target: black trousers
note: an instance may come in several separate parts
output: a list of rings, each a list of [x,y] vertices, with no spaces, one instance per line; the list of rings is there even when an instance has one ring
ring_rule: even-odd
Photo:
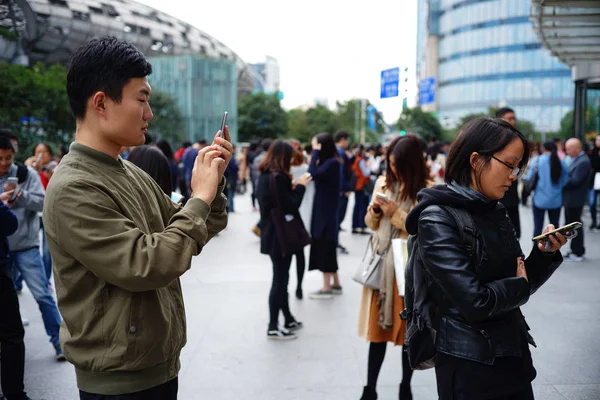
[[[348,201],[348,197],[344,193],[340,193],[340,197],[338,207],[338,218],[340,228],[345,217],[347,210]]]
[[[582,256],[585,254],[584,239],[584,228],[578,230],[578,235],[571,240],[571,252],[578,256]],[[574,222],[581,222],[581,217],[583,206],[579,207],[569,208],[565,207],[565,219],[567,224]]]
[[[3,393],[8,400],[18,400],[25,399],[24,386],[24,372],[25,356],[24,335],[17,294],[15,290],[13,282],[8,271],[8,265],[0,262],[0,307],[2,311],[0,319],[0,334],[1,356],[0,364],[1,372],[0,380]]]
[[[289,272],[292,256],[283,257],[276,248],[270,255],[272,261],[273,273],[273,278],[269,298],[269,308],[270,314],[269,329],[277,329],[278,325],[279,311],[283,313],[286,322],[290,322],[294,320],[289,309],[288,292]]]
[[[80,390],[80,400],[177,400],[178,384],[178,377],[172,380],[158,386],[138,392],[119,395],[101,395],[88,393]]]

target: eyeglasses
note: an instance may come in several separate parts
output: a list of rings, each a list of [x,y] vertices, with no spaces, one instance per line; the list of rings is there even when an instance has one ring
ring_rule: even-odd
[[[511,170],[511,176],[520,177],[522,173],[521,168],[517,167],[515,167],[499,159],[494,156],[492,156],[493,159],[499,162]]]

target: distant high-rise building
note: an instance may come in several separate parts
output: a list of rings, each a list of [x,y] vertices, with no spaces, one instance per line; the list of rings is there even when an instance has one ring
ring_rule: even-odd
[[[461,117],[468,114],[486,112],[490,106],[508,106],[514,108],[518,118],[532,121],[541,132],[558,131],[562,117],[573,107],[574,86],[569,68],[544,48],[533,30],[529,15],[531,0],[418,0],[417,57],[417,77],[423,88],[430,88],[426,83],[434,81],[433,96],[421,96],[419,102],[424,110],[435,112],[442,123],[447,126],[455,125]]]
[[[274,58],[270,56],[266,56],[265,61],[261,63],[250,64],[255,76],[255,90],[267,93],[272,93],[279,92],[280,88],[280,69],[278,61]]]

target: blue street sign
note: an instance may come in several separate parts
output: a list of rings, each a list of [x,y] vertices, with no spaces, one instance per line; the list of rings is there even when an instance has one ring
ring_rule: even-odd
[[[397,97],[399,92],[399,67],[381,71],[380,92],[380,98],[384,98]]]
[[[433,103],[435,100],[435,77],[430,77],[424,79],[419,82],[419,105],[423,105]]]

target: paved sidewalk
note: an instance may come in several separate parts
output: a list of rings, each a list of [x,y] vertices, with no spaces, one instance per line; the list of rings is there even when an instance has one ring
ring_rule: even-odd
[[[236,400],[350,400],[359,398],[365,381],[368,344],[355,335],[361,288],[350,279],[364,250],[366,237],[343,232],[340,239],[352,254],[338,257],[345,294],[328,301],[308,300],[307,293],[320,287],[321,277],[317,272],[307,273],[304,282],[305,300],[299,301],[293,297],[295,286],[295,263],[291,269],[290,302],[294,315],[306,325],[296,341],[272,342],[265,339],[268,318],[267,301],[271,275],[270,260],[259,253],[259,240],[249,231],[259,214],[251,211],[249,197],[237,197],[236,202],[237,212],[231,215],[228,229],[212,241],[194,261],[192,269],[182,278],[188,321],[188,342],[183,351],[179,399]],[[600,400],[600,295],[600,233],[586,233],[587,261],[580,263],[565,263],[523,309],[538,345],[532,352],[539,377],[534,381],[537,400]],[[27,362],[26,367],[26,388],[33,399],[78,400],[73,367],[67,363],[56,363],[36,305],[27,290],[20,297],[22,312],[32,322],[26,329]],[[390,346],[380,377],[378,390],[380,400],[396,399],[401,370],[401,349]],[[434,371],[414,373],[413,391],[415,400],[432,400],[437,398]],[[533,231],[531,208],[522,208],[523,233]],[[530,249],[530,242],[524,238],[522,247]],[[351,213],[351,206],[346,221],[347,232]]]

